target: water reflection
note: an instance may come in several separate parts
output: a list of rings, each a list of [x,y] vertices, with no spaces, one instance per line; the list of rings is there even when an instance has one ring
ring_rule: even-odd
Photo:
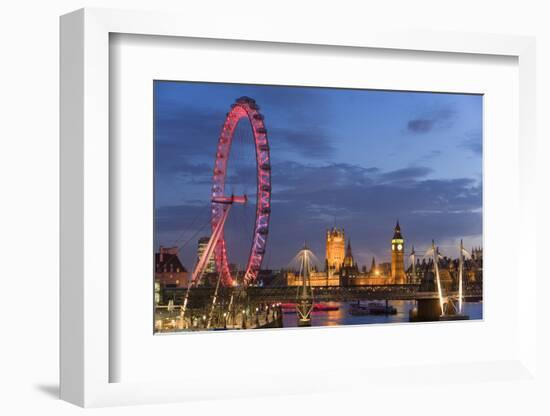
[[[334,306],[338,306],[339,310],[327,311],[318,311],[312,312],[312,326],[328,326],[369,324],[392,323],[409,322],[409,311],[415,307],[415,301],[392,301],[388,303],[397,309],[397,313],[393,315],[374,315],[354,316],[349,313],[350,304],[347,302],[327,302],[328,305]],[[482,319],[482,302],[465,302],[463,306],[465,314],[469,315],[471,320],[478,319]],[[283,317],[283,327],[297,327],[296,313],[285,313]]]

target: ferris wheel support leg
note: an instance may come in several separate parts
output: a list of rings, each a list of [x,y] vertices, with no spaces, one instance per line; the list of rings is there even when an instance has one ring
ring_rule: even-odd
[[[214,294],[210,311],[207,323],[207,329],[209,329],[210,328],[217,299],[218,293],[221,277],[221,273],[219,273],[217,282]]]
[[[204,252],[203,253],[193,273],[192,278],[188,285],[182,309],[181,316],[182,321],[184,318],[188,302],[191,287],[198,284],[204,272],[204,268],[208,260],[212,254],[215,246],[217,243],[223,230],[224,225],[229,211],[230,205],[229,205],[224,209],[224,213],[221,220],[215,229]]]
[[[185,318],[185,314],[189,297],[190,287],[191,289],[192,283],[193,282],[189,282],[188,285],[186,292],[180,315],[180,319],[181,319],[183,324],[185,324],[184,320]]]
[[[232,310],[233,304],[234,295],[232,292],[230,299],[227,311],[228,315],[227,316],[228,320],[232,319],[233,325],[234,327],[235,323],[235,315]]]

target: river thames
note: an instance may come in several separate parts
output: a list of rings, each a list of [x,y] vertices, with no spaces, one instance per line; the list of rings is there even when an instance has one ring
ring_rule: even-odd
[[[350,325],[393,323],[400,323],[409,322],[409,311],[415,307],[415,301],[391,301],[389,304],[397,309],[397,313],[393,315],[371,315],[355,316],[350,314],[349,310],[350,306],[349,302],[326,302],[327,305],[333,306],[337,306],[339,310],[325,311],[316,311],[311,313],[311,326],[327,326]],[[463,306],[465,315],[469,315],[470,320],[477,320],[482,319],[483,302],[465,302]],[[283,327],[297,327],[296,313],[285,313],[283,316]],[[361,303],[366,305],[366,302]]]

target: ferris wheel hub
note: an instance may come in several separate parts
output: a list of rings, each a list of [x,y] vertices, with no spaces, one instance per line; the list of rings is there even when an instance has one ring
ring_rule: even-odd
[[[240,204],[245,204],[249,201],[246,195],[247,194],[240,196],[233,195],[229,196],[223,196],[213,197],[212,200],[213,203],[227,204],[231,204],[235,203]]]

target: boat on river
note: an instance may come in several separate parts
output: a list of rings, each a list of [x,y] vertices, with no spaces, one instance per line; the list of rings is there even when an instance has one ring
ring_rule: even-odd
[[[326,303],[320,302],[318,303],[314,303],[312,311],[317,312],[322,312],[335,311],[339,310],[339,305],[333,305]],[[297,304],[295,303],[282,303],[281,306],[283,313],[295,313]]]
[[[354,316],[373,315],[393,315],[397,313],[397,309],[394,307],[386,303],[376,302],[370,302],[366,304],[361,304],[360,302],[350,303],[349,313]]]

